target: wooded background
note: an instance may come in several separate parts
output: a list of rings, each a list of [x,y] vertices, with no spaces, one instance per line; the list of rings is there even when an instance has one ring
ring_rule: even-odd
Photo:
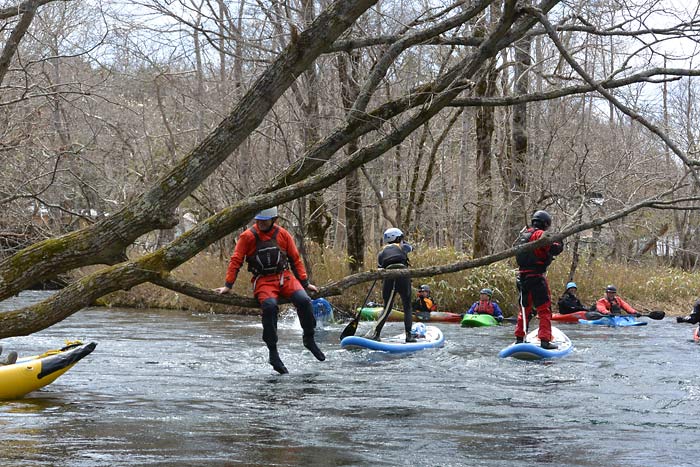
[[[208,301],[251,304],[249,297],[222,297],[171,278],[170,271],[202,252],[227,258],[237,236],[258,209],[280,204],[284,225],[293,232],[303,253],[312,245],[344,252],[354,274],[321,290],[329,295],[384,274],[365,270],[367,247],[378,245],[385,227],[400,227],[412,242],[469,253],[473,259],[404,273],[420,277],[485,265],[513,256],[512,241],[534,210],[545,209],[553,215],[555,238],[565,238],[572,256],[571,277],[581,260],[646,261],[695,271],[698,263],[698,74],[696,62],[700,24],[697,2],[646,0],[437,1],[351,0],[132,1],[114,2],[32,0],[22,3],[4,2],[0,14],[3,48],[0,57],[0,203],[3,213],[0,219],[0,299],[59,276],[73,282],[46,302],[0,316],[0,337],[30,333],[53,324],[108,293],[149,281]],[[108,265],[82,278],[75,270],[89,265]]]

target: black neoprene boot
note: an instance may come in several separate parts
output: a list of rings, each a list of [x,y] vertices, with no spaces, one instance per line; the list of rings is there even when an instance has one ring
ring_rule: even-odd
[[[277,349],[269,349],[269,363],[272,365],[274,370],[281,374],[287,374],[288,370],[283,363],[280,358]]]
[[[410,331],[406,332],[406,337],[405,342],[408,343],[413,343],[417,342],[416,338],[414,337]]]
[[[558,347],[547,340],[541,340],[541,348],[550,350],[554,350],[558,348]]]
[[[516,339],[515,343],[518,344],[522,343],[524,342],[524,338],[522,337],[517,337],[516,335]]]
[[[305,335],[303,338],[303,345],[313,354],[316,359],[323,362],[326,358],[322,351],[319,348],[315,342],[313,335]]]

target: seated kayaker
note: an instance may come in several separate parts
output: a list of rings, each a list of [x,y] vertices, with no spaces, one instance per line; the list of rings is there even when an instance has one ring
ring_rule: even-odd
[[[700,298],[695,303],[691,314],[683,317],[677,317],[677,323],[686,323],[695,324],[700,323]]]
[[[573,282],[566,283],[566,290],[559,300],[558,303],[559,314],[568,314],[580,311],[588,311],[588,308],[584,306],[576,295],[577,289],[577,285]]]
[[[427,285],[421,285],[418,290],[417,294],[417,298],[413,305],[414,311],[419,319],[424,320],[429,320],[431,311],[436,311],[437,307],[433,301],[430,295],[430,287]]]
[[[623,311],[630,315],[638,315],[639,313],[626,302],[621,297],[617,296],[617,288],[613,285],[608,285],[605,290],[605,296],[600,299],[596,302],[596,310],[600,313],[605,314],[620,315]]]
[[[496,301],[492,300],[493,291],[488,288],[480,289],[479,301],[475,302],[465,314],[487,314],[492,315],[500,323],[503,319],[503,313]]]

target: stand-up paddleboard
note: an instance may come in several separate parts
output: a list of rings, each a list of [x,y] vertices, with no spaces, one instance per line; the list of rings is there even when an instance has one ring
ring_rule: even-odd
[[[487,314],[465,314],[461,321],[461,327],[479,327],[494,326],[499,324],[497,320],[491,315]]]
[[[573,345],[568,337],[562,331],[555,327],[552,327],[552,344],[557,345],[558,348],[553,350],[543,349],[540,345],[540,341],[537,335],[538,329],[531,332],[526,336],[523,343],[516,344],[512,344],[504,349],[499,353],[499,357],[503,358],[510,357],[523,360],[537,360],[551,358],[560,358],[565,356],[573,351]]]
[[[388,352],[393,353],[406,353],[431,348],[442,347],[444,344],[444,336],[441,330],[434,326],[427,326],[422,323],[413,324],[413,331],[417,342],[413,343],[405,343],[405,332],[397,336],[384,338],[380,341],[376,341],[368,338],[356,336],[350,336],[343,338],[340,344],[342,348],[368,349]]]
[[[580,319],[579,323],[583,324],[594,325],[602,325],[612,327],[617,327],[638,326],[647,325],[647,322],[638,320],[634,317],[625,315],[621,316],[616,315],[614,316],[605,316],[598,319],[592,320]]]

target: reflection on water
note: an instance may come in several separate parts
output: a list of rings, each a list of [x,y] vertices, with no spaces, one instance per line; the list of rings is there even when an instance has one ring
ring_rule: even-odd
[[[293,318],[280,320],[280,351],[291,375],[279,376],[270,368],[261,338],[262,328],[256,318],[225,316],[156,310],[86,309],[57,325],[36,335],[3,340],[4,346],[26,354],[60,346],[65,339],[81,339],[99,342],[97,349],[56,382],[22,400],[0,403],[0,466],[229,465],[353,465],[500,466],[504,465],[641,466],[695,466],[700,378],[696,371],[700,348],[690,340],[692,328],[668,320],[637,328],[562,327],[574,341],[577,350],[567,359],[545,363],[497,359],[497,352],[511,341],[513,327],[463,329],[451,324],[441,325],[447,340],[446,348],[399,356],[339,349],[337,338],[344,325],[327,325],[318,337],[328,361],[318,363],[301,344],[301,329]],[[400,332],[401,324],[389,323],[386,332]],[[18,300],[29,301],[37,296],[23,293]],[[3,301],[0,310],[13,306]]]

